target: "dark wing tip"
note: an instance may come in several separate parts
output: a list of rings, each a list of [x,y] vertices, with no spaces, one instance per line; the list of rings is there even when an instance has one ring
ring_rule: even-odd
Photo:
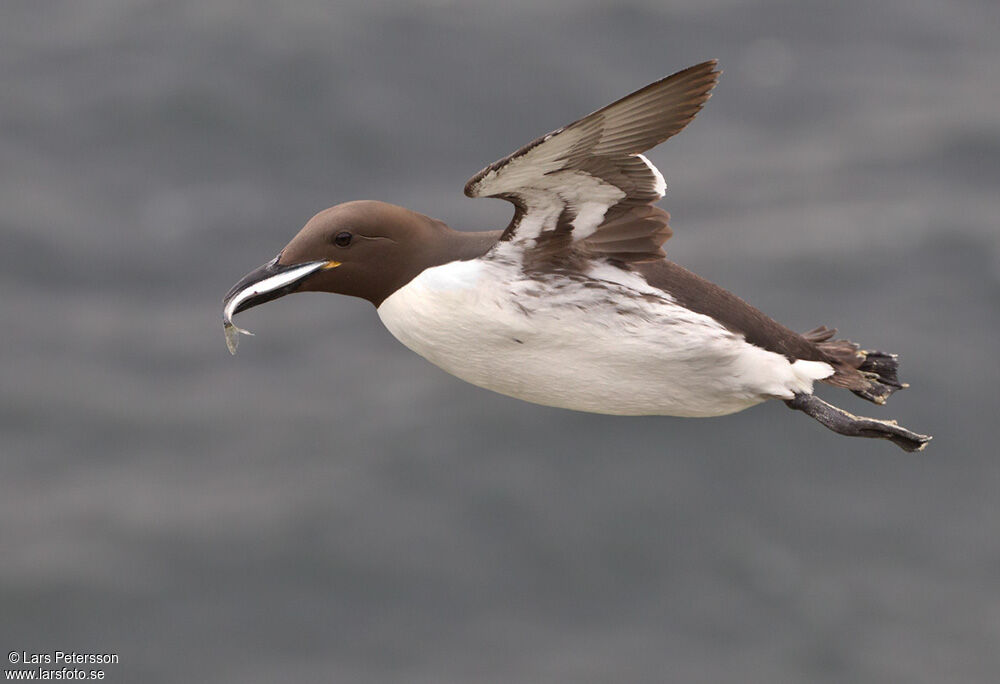
[[[570,124],[538,138],[505,157],[485,167],[468,180],[464,187],[464,194],[471,198],[482,196],[479,187],[482,180],[492,171],[498,171],[508,163],[569,128],[583,125],[605,116],[611,117],[612,121],[605,121],[613,130],[606,131],[608,137],[591,152],[606,154],[636,154],[657,145],[686,127],[708,100],[722,73],[718,68],[718,59],[710,59],[658,80]]]
[[[592,151],[598,154],[638,154],[658,145],[683,130],[695,117],[709,100],[722,72],[717,69],[718,60],[712,59],[682,70],[648,85],[599,110],[586,119],[600,116],[604,130],[600,141]]]
[[[675,77],[682,78],[691,74],[700,73],[713,74],[715,81],[722,72],[718,67],[719,61],[715,57],[681,70],[672,75],[660,80],[666,80]]]

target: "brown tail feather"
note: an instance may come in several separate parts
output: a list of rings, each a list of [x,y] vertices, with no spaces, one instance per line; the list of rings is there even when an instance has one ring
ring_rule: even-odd
[[[884,404],[891,394],[909,386],[897,380],[898,360],[897,355],[877,351],[861,350],[859,345],[848,340],[835,340],[836,329],[821,326],[802,335],[812,342],[827,355],[836,370],[833,376],[824,380],[829,384],[849,389],[858,396],[877,404]]]

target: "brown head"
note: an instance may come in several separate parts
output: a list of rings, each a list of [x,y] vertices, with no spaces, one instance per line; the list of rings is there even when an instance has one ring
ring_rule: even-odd
[[[232,315],[293,292],[306,291],[321,291],[361,297],[378,306],[390,295],[427,268],[456,260],[474,258],[483,254],[496,239],[496,233],[463,233],[452,230],[442,222],[395,205],[374,201],[352,201],[324,210],[312,218],[273,260],[244,276],[224,298],[224,324],[230,349],[235,354],[237,328],[231,323]]]

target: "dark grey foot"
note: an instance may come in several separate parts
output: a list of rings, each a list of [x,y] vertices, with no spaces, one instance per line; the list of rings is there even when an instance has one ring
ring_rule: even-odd
[[[797,394],[793,399],[784,401],[790,408],[802,411],[833,431],[848,436],[888,439],[906,451],[910,452],[922,450],[932,438],[931,436],[918,434],[899,426],[896,422],[856,416],[825,402],[814,395],[804,394]]]

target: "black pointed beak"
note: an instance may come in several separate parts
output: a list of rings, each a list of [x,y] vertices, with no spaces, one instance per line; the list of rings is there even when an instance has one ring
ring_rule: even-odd
[[[239,332],[250,334],[232,324],[232,317],[240,312],[296,291],[301,285],[305,278],[314,272],[340,264],[322,260],[290,265],[282,265],[278,263],[280,254],[271,261],[245,275],[227,294],[224,299],[223,321],[227,344],[231,353],[235,354]]]

